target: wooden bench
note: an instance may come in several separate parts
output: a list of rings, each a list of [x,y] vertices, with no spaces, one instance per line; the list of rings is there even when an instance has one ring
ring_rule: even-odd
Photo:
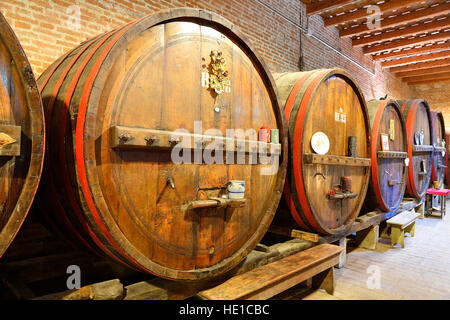
[[[416,213],[413,209],[412,211],[405,211],[401,213],[386,221],[391,228],[391,232],[390,236],[391,242],[391,246],[394,246],[396,243],[401,244],[402,248],[404,248],[404,238],[405,232],[408,232],[413,238],[415,230],[415,221],[420,215],[420,213]]]
[[[326,244],[320,244],[304,251],[292,255],[277,261],[252,270],[243,274],[236,276],[213,288],[199,292],[198,296],[205,299],[214,300],[249,300],[254,299],[261,300],[270,298],[306,280],[312,279],[312,286],[316,288],[322,288],[332,295],[334,291],[334,267],[339,261],[339,257],[343,248],[334,245]]]

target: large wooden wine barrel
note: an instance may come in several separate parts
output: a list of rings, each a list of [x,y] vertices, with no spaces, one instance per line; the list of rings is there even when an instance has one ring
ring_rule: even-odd
[[[380,209],[387,212],[394,211],[400,204],[403,198],[405,192],[407,177],[407,166],[408,162],[406,129],[404,120],[400,107],[395,100],[371,100],[367,104],[371,126],[371,173],[371,181],[365,201],[364,208],[368,210]]]
[[[39,93],[31,67],[19,42],[3,15],[0,12],[0,72],[1,76],[0,83],[0,257],[1,257],[15,237],[27,214],[33,201],[41,175],[44,150],[44,123],[42,105]]]
[[[278,100],[276,86],[263,61],[231,23],[214,13],[195,9],[173,9],[148,16],[85,42],[53,64],[39,79],[43,99],[49,137],[46,178],[40,193],[41,206],[52,222],[66,236],[133,268],[170,279],[197,280],[217,276],[237,265],[257,244],[268,229],[281,197],[287,165],[287,129]],[[278,131],[280,143],[274,142],[258,142],[258,132],[263,125]],[[227,184],[232,180],[245,181],[244,199],[231,199],[234,189],[227,190]],[[208,140],[214,137],[217,149]],[[217,155],[217,162],[207,160]],[[244,160],[234,159],[243,154]],[[219,157],[226,157],[221,164]]]
[[[431,111],[432,126],[433,132],[433,141],[434,151],[433,155],[432,168],[431,183],[437,181],[440,189],[444,187],[445,179],[445,173],[447,156],[446,152],[445,141],[446,138],[445,133],[445,125],[443,116],[441,112],[437,111]]]
[[[358,215],[366,194],[370,177],[369,138],[370,133],[367,108],[362,92],[349,74],[340,69],[324,69],[316,71],[275,74],[276,83],[279,90],[286,119],[288,123],[289,141],[289,152],[288,171],[284,193],[285,201],[281,202],[278,219],[281,225],[287,222],[282,216],[288,211],[302,229],[324,234],[336,234],[347,231]]]
[[[408,176],[406,194],[415,198],[420,199],[424,197],[430,182],[432,167],[432,157],[434,150],[432,143],[433,136],[430,109],[426,100],[419,99],[413,100],[403,100],[398,101],[405,119],[408,144],[408,155],[409,159]]]

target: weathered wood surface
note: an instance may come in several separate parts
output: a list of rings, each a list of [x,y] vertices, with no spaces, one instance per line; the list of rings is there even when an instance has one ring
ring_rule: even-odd
[[[123,297],[124,289],[122,284],[119,279],[116,279],[90,285],[84,286],[79,289],[75,289],[33,298],[31,300],[121,300]]]
[[[255,300],[267,299],[286,290],[295,285],[331,268],[338,263],[340,254],[343,249],[337,246],[326,244],[322,244],[272,263],[232,278],[228,280],[216,287],[199,292],[200,297],[211,300],[238,300],[257,299]]]
[[[279,105],[275,84],[263,61],[232,24],[216,14],[196,9],[173,9],[148,16],[85,42],[49,67],[40,77],[39,82],[44,103],[49,137],[45,180],[38,199],[44,211],[51,215],[47,218],[63,236],[135,269],[167,278],[185,280],[199,280],[220,275],[234,267],[252,250],[267,231],[281,197],[287,163],[287,130]],[[110,134],[113,128],[123,127],[172,132],[181,128],[195,134],[195,121],[201,121],[201,134],[207,135],[206,130],[215,129],[226,135],[226,129],[259,130],[263,125],[279,131],[281,154],[278,167],[263,163],[225,164],[204,162],[173,164],[170,151],[180,142],[176,139],[164,142],[166,151],[144,147],[140,150],[115,148]],[[199,201],[217,199],[224,195],[229,180],[245,180],[245,200],[242,207],[224,207],[218,206],[194,209],[188,205]],[[209,71],[212,52],[220,50],[226,63],[228,84],[220,95],[204,86]],[[142,138],[150,145],[165,135],[154,137],[150,135]],[[257,136],[242,137],[247,140],[258,140]],[[124,134],[123,139],[134,138]]]
[[[284,193],[276,219],[278,224],[288,226],[296,222],[301,229],[325,235],[330,234],[341,234],[351,227],[360,210],[367,192],[370,176],[369,141],[370,129],[367,109],[365,100],[358,86],[346,72],[340,69],[324,69],[306,72],[274,74],[288,124],[290,147],[288,173]],[[318,131],[325,133],[330,141],[330,149],[326,155],[315,154],[311,146],[311,136]],[[352,196],[339,196],[342,188],[341,177],[351,177]],[[351,157],[348,144],[349,137],[356,137],[356,154]],[[332,190],[336,191],[336,196],[327,196]]]
[[[433,146],[435,147],[435,151],[433,154],[432,168],[431,183],[432,185],[436,180],[438,183],[438,188],[443,188],[445,181],[445,176],[447,164],[447,147],[443,148],[442,142],[445,142],[446,137],[445,132],[445,124],[443,116],[441,112],[437,111],[431,111],[432,126],[433,132]]]
[[[31,67],[19,42],[3,15],[0,12],[0,72],[1,76],[0,83],[0,259],[14,238],[26,217],[33,201],[40,178],[44,151],[44,123],[42,105],[37,86]]]
[[[407,140],[405,123],[401,111],[400,107],[396,101],[392,100],[372,100],[368,102],[368,109],[371,126],[371,142],[370,146],[372,163],[371,172],[371,181],[364,204],[364,210],[369,211],[379,209],[387,212],[396,210],[401,202],[405,191],[407,179],[407,167],[405,161],[407,157]],[[381,138],[381,134],[387,134],[389,150],[383,152]]]
[[[269,247],[264,251],[253,250],[238,266],[234,268],[219,279],[210,279],[195,283],[179,282],[170,281],[163,279],[157,278],[132,284],[125,287],[125,300],[179,300],[188,298],[194,296],[200,291],[205,290],[220,284],[225,279],[246,273],[256,268],[263,266],[294,254],[308,249],[315,245],[312,242],[294,239],[288,241],[274,244]]]
[[[433,139],[433,135],[430,109],[427,102],[422,99],[397,101],[401,107],[402,112],[406,122],[406,128],[409,164],[407,182],[407,188],[405,194],[419,199],[423,198],[429,185],[431,179],[433,150],[432,145]],[[423,133],[423,143],[416,143],[416,136],[420,136]],[[423,148],[423,150],[414,152],[416,145],[420,148],[423,146],[431,146],[431,148]]]

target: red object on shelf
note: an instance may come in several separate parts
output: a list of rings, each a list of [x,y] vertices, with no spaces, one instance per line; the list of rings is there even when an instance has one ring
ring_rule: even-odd
[[[259,141],[264,142],[270,143],[270,128],[267,126],[262,126],[259,131]]]

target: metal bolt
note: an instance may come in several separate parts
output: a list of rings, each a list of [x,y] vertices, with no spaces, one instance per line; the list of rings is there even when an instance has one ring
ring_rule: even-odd
[[[144,138],[149,145],[150,143],[150,145],[154,143],[158,140],[156,136],[152,135],[153,136],[147,136]]]
[[[181,141],[180,137],[174,137],[169,140],[169,145],[170,143],[171,147],[173,147],[181,142]]]
[[[125,142],[129,141],[129,140],[133,139],[133,137],[130,133],[126,132],[122,133],[119,136],[120,141]]]

